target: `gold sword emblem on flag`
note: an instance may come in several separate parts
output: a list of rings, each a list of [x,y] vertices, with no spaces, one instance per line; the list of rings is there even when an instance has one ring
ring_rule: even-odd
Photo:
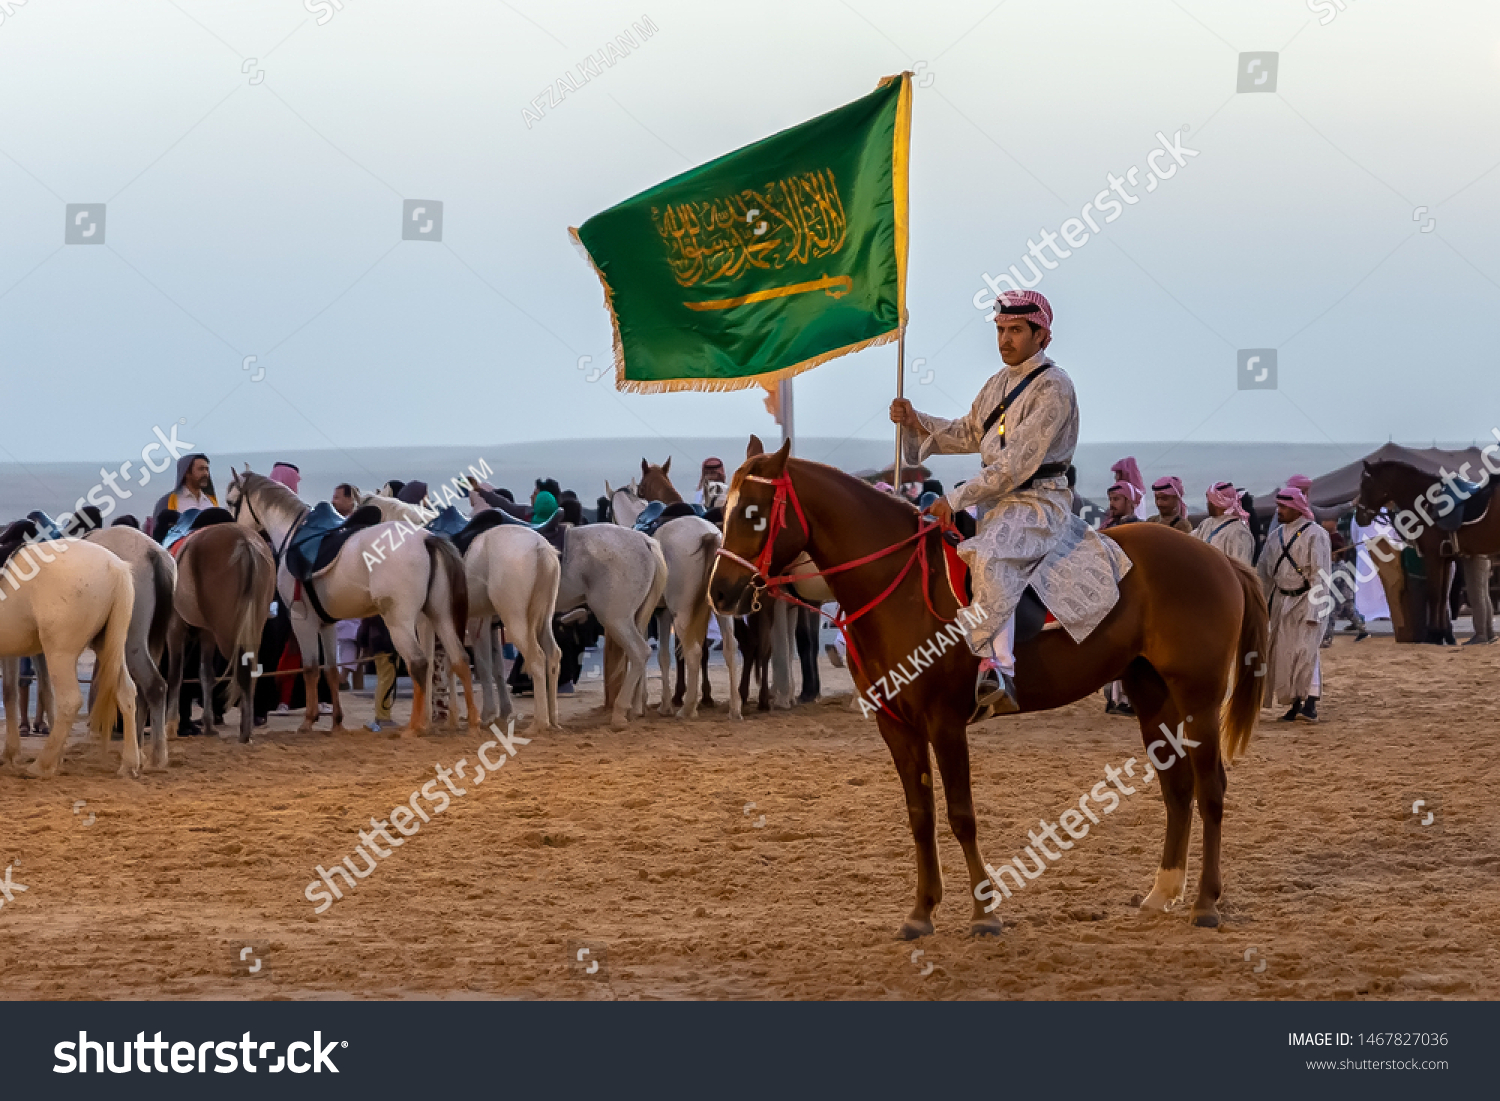
[[[697,311],[722,310],[750,303],[816,291],[822,289],[831,297],[836,299],[852,292],[852,276],[829,276],[825,275],[818,279],[792,285],[754,292],[738,297],[700,302],[683,302],[687,308]]]

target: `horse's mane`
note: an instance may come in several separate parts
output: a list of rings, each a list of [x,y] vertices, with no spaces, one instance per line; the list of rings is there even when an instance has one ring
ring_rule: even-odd
[[[245,471],[238,474],[242,495],[254,494],[270,507],[290,512],[300,511],[307,507],[305,502],[294,492],[282,484],[266,476],[253,471]]]

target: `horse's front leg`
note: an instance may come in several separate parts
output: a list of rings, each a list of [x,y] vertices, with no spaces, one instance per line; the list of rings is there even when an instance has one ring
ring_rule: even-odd
[[[1000,917],[995,911],[998,886],[991,883],[988,906],[981,898],[980,887],[989,877],[977,844],[977,819],[973,808],[969,752],[966,733],[966,716],[940,712],[929,722],[928,733],[944,784],[949,824],[963,851],[970,880],[970,896],[973,902],[971,934],[978,936],[999,934],[1003,925]]]
[[[328,624],[320,627],[319,634],[324,656],[328,658],[323,667],[324,678],[329,690],[332,709],[332,727],[330,733],[340,733],[344,732],[339,682],[341,677],[338,662],[338,645],[336,635],[336,624]]]
[[[19,731],[19,709],[20,657],[7,657],[0,661],[0,676],[3,676],[3,701],[6,725],[4,750],[0,757],[0,763],[8,764],[14,762],[20,750]]]
[[[904,724],[883,711],[877,717],[879,728],[891,752],[902,783],[917,856],[918,878],[915,906],[898,931],[898,939],[909,940],[934,933],[932,913],[942,896],[942,880],[935,835],[935,803],[927,742],[924,734]]]

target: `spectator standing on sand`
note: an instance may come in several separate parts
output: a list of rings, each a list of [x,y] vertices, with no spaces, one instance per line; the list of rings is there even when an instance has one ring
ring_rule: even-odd
[[[1323,633],[1322,610],[1310,598],[1312,583],[1330,568],[1329,536],[1315,520],[1312,508],[1301,489],[1289,485],[1275,495],[1280,525],[1268,541],[1258,569],[1270,597],[1270,685],[1277,703],[1292,705],[1280,721],[1318,722],[1317,706],[1321,693],[1318,659],[1319,642]]]

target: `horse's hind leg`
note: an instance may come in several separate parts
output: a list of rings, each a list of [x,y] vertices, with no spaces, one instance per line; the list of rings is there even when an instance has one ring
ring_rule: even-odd
[[[199,681],[202,703],[202,732],[207,736],[216,734],[214,715],[215,708],[214,697],[215,682],[214,659],[217,649],[211,630],[203,630],[199,632],[200,648],[200,666]]]
[[[977,936],[998,934],[1003,926],[998,913],[986,913],[977,890],[988,875],[977,844],[977,825],[972,798],[969,751],[967,742],[965,716],[946,715],[945,720],[929,726],[929,735],[944,784],[949,824],[962,849],[969,874],[973,911],[971,921],[971,933]]]
[[[480,712],[475,700],[473,678],[468,659],[459,630],[449,618],[439,618],[433,628],[441,640],[446,658],[448,684],[449,712],[446,728],[451,731],[457,729],[457,698],[452,689],[452,679],[456,676],[463,689],[466,712],[465,720],[467,728],[472,731],[479,728]]]
[[[674,632],[674,619],[670,609],[663,609],[656,614],[658,633],[658,662],[661,679],[661,698],[658,713],[663,716],[671,716],[674,712],[673,701],[668,692],[668,687],[671,683],[670,672],[675,644],[682,641],[681,632]]]
[[[1185,724],[1185,737],[1200,744],[1185,746],[1191,766],[1196,800],[1202,825],[1202,863],[1198,893],[1190,914],[1193,925],[1215,929],[1221,923],[1217,905],[1222,892],[1221,849],[1223,813],[1227,779],[1220,748],[1219,708],[1216,702],[1224,697],[1221,690],[1217,695],[1207,694],[1200,703],[1190,706],[1187,714],[1193,718],[1192,724]],[[1186,771],[1186,767],[1180,766],[1172,771]]]
[[[323,669],[324,679],[329,691],[332,710],[332,727],[330,733],[339,733],[344,732],[340,689],[339,691],[340,671],[337,658],[338,650],[335,624],[325,624],[319,630],[319,637],[326,660]],[[249,696],[241,699],[241,708],[246,707]],[[242,737],[242,741],[249,741],[248,732]],[[249,727],[242,722],[242,730],[248,731]],[[253,712],[253,700],[250,705]]]
[[[890,750],[902,782],[911,829],[917,852],[918,879],[915,905],[898,932],[899,939],[909,940],[934,933],[932,913],[942,896],[942,880],[935,834],[935,803],[927,743],[918,732],[881,712],[877,717],[877,723]]]
[[[1164,912],[1182,898],[1186,875],[1186,860],[1190,834],[1193,793],[1193,775],[1188,767],[1169,767],[1157,771],[1166,812],[1167,822],[1161,861],[1152,889],[1140,905],[1142,911]],[[1177,764],[1175,753],[1162,730],[1163,725],[1175,735],[1177,726],[1183,719],[1162,678],[1150,664],[1138,658],[1127,669],[1121,680],[1135,710],[1145,746],[1153,762],[1166,760]]]

